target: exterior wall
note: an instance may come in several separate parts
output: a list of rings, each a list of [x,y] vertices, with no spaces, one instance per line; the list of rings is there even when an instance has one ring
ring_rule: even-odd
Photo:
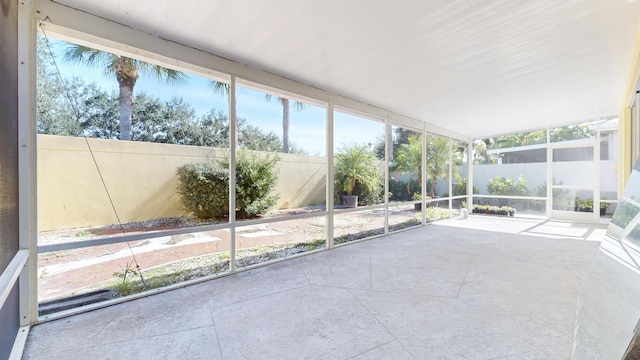
[[[533,190],[538,186],[546,184],[547,168],[547,163],[531,163],[527,164],[474,165],[474,186],[479,189],[480,194],[488,194],[487,189],[487,185],[489,181],[497,176],[513,178],[515,180],[522,174],[526,180],[527,188]],[[586,182],[580,177],[590,169],[592,162],[584,161],[568,161],[560,163],[563,165],[557,167],[556,172],[553,177],[558,180],[562,180],[564,184],[582,184]],[[617,164],[616,160],[600,161],[601,185],[600,183],[601,193],[611,200],[616,199],[617,181],[617,175],[614,170]]]
[[[223,158],[229,150],[216,148],[94,139],[87,139],[118,214],[121,222],[141,221],[149,219],[184,215],[176,191],[176,168],[187,163],[196,162],[212,162]],[[43,135],[38,135],[38,230],[43,231],[57,229],[74,228],[118,223],[84,138]],[[279,166],[279,179],[275,191],[281,195],[277,207],[285,208],[324,203],[325,197],[326,157],[280,154],[281,159]]]
[[[620,175],[618,185],[619,193],[622,193],[631,170],[631,164],[635,159],[632,158],[630,141],[631,135],[630,119],[631,115],[629,106],[635,94],[637,85],[640,80],[640,25],[636,31],[636,41],[634,46],[633,57],[626,84],[623,95],[623,100],[620,108],[619,121],[619,130],[620,152],[619,162],[618,166]]]

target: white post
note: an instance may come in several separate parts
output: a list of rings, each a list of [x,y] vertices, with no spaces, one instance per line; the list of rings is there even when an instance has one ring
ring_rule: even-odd
[[[235,191],[236,185],[236,180],[235,176],[236,172],[236,150],[237,146],[236,139],[237,128],[236,107],[236,76],[231,75],[228,94],[229,106],[229,192],[229,219],[230,227],[229,231],[230,237],[230,272],[235,272],[236,268],[236,243],[235,239],[236,223],[236,195]]]
[[[422,131],[422,160],[421,158],[422,165],[422,169],[421,173],[422,177],[421,192],[421,212],[422,224],[426,226],[426,201],[427,179],[427,174],[426,170],[427,164],[427,139],[426,124],[424,124]]]
[[[326,225],[327,249],[333,249],[334,245],[333,219],[334,213],[334,111],[333,96],[329,94],[329,97],[326,112],[326,175],[326,206],[327,214]]]
[[[37,318],[37,184],[36,157],[37,153],[35,108],[36,104],[35,75],[36,33],[31,1],[18,1],[18,147],[19,205],[19,244],[21,249],[26,249],[30,252],[27,264],[20,277],[20,326],[34,324]]]
[[[473,160],[474,140],[468,141],[467,160],[467,184],[466,188],[467,198],[467,209],[468,213],[471,213],[473,209],[473,185],[474,181],[473,174]]]
[[[448,182],[449,204],[449,217],[451,217],[452,213],[452,205],[453,199],[452,201],[453,193],[453,177],[452,179],[453,173],[452,169],[453,167],[453,141],[451,137],[449,137],[449,172],[448,177],[449,181]]]
[[[384,227],[384,233],[387,234],[389,233],[389,181],[389,164],[393,154],[391,125],[389,124],[389,120],[387,115],[384,122],[385,132],[385,154],[384,177],[384,197],[383,197],[385,206]]]
[[[596,126],[596,143],[594,147],[594,178],[593,201],[593,223],[600,223],[600,215],[601,179],[600,158],[601,148],[600,127],[601,121],[599,117]]]
[[[547,127],[547,163],[546,161],[547,169],[547,180],[546,207],[546,215],[547,219],[552,218],[553,204],[553,151],[551,147],[551,142],[550,129],[551,128]]]

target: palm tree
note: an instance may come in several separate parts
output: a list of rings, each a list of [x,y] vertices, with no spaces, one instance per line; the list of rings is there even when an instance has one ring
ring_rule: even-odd
[[[65,54],[65,60],[74,63],[81,64],[92,67],[102,67],[106,75],[115,75],[119,85],[119,102],[120,112],[119,116],[120,132],[120,140],[131,140],[131,127],[133,94],[133,90],[140,73],[149,73],[160,79],[164,80],[169,84],[179,84],[184,83],[186,79],[186,75],[179,71],[166,68],[138,60],[71,43],[67,48]]]
[[[399,144],[395,156],[395,160],[390,167],[391,172],[398,170],[406,172],[413,172],[407,182],[407,194],[412,195],[410,192],[411,186],[411,181],[416,177],[420,187],[422,186],[422,136],[418,135],[410,135],[408,138],[406,143]]]
[[[335,153],[335,182],[336,188],[342,190],[348,196],[353,196],[353,192],[358,183],[364,191],[371,192],[375,191],[378,184],[378,168],[376,162],[374,153],[365,145],[352,144],[348,145],[344,145]]]
[[[428,195],[431,197],[435,197],[435,190],[437,179],[440,178],[447,180],[449,176],[449,165],[450,161],[449,156],[449,139],[435,136],[429,136],[427,140],[426,158],[426,170],[427,178],[431,178],[431,188]]]
[[[278,97],[278,100],[282,106],[283,110],[282,127],[283,125],[283,153],[289,153],[289,110],[290,100],[285,98]],[[295,110],[299,111],[303,110],[307,105],[298,101],[294,101],[293,106]],[[271,101],[273,97],[268,94],[264,94],[267,100]]]
[[[283,131],[283,153],[289,153],[290,149],[289,148],[289,116],[290,100],[285,98],[278,97],[278,100],[282,106],[283,110],[283,117],[282,121]],[[229,90],[229,85],[225,83],[215,81],[211,81],[210,85],[213,89],[214,93],[222,95],[227,95]],[[306,106],[306,104],[298,101],[294,101],[293,104],[294,109],[299,111],[304,109]],[[273,99],[273,96],[269,94],[265,94],[265,98],[270,101]]]

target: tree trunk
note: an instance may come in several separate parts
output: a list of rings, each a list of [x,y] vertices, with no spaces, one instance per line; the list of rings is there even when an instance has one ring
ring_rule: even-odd
[[[132,111],[132,103],[133,85],[129,82],[123,81],[119,81],[119,101],[120,115],[119,119],[120,129],[120,140],[131,140],[131,136],[132,130],[131,131]]]
[[[289,153],[289,99],[286,99],[282,98],[283,116],[282,122],[283,130],[283,153]]]
[[[437,178],[438,177],[434,176],[432,178],[430,195],[429,196],[433,198],[435,195],[435,188],[437,180]]]

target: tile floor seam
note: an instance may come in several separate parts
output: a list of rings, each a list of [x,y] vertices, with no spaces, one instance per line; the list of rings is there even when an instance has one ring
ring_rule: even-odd
[[[372,290],[373,290],[373,268],[372,255],[370,250],[369,253],[369,285],[370,285],[369,289]]]
[[[407,292],[393,291],[389,291],[372,289],[354,288],[340,287],[336,286],[324,285],[322,286],[327,287],[342,289],[346,290],[369,291],[377,293],[392,294],[400,295],[405,296],[415,296],[427,298],[440,299],[456,300],[456,297],[447,296],[429,295],[422,294],[418,293]]]
[[[374,350],[392,343],[398,340],[390,340],[390,341],[383,344],[379,345],[367,350],[361,352],[355,355],[349,357],[346,359],[353,359],[357,357],[365,354]]]
[[[413,353],[409,351],[403,343],[379,320],[377,316],[373,314],[367,306],[363,304],[361,300],[356,296],[348,289],[347,288],[347,292],[371,315],[374,318],[376,322],[381,325],[397,343],[415,359],[417,359]],[[380,345],[375,347],[368,350],[369,351],[370,351],[383,345]]]
[[[458,299],[459,296],[463,288],[470,273],[473,267],[474,266],[470,265],[467,270],[463,279],[454,298],[454,299]]]
[[[134,340],[139,340],[148,339],[156,337],[169,335],[174,334],[191,331],[200,329],[204,329],[212,327],[212,325],[209,325],[205,326],[198,326],[187,329],[178,330],[176,331],[172,331],[164,333],[160,333],[146,336],[138,337],[130,337],[123,340],[120,340],[112,342],[108,342],[103,344],[99,344],[100,346],[117,344]]]
[[[218,347],[219,352],[222,360],[226,359],[225,358],[224,353],[223,355],[222,346],[219,337],[217,327],[215,321],[215,317],[212,309],[209,309],[209,313],[210,313],[213,325],[213,328],[216,340]]]
[[[301,264],[296,264],[298,267],[302,272],[306,280],[308,285],[312,285],[312,284],[306,272]]]
[[[125,308],[125,306],[122,306],[122,308],[118,310],[114,316],[98,331],[94,334],[89,337],[89,339],[92,339],[96,337],[108,326],[121,314],[124,312]],[[117,306],[120,304],[116,304],[112,306]]]
[[[86,350],[94,348],[102,347],[107,345],[111,345],[133,341],[148,339],[161,336],[165,336],[173,334],[212,327],[211,325],[207,326],[201,326],[188,329],[181,330],[170,332],[151,335],[147,336],[137,337],[131,337],[121,340],[110,342],[95,344],[73,348],[66,348],[63,350],[56,351],[50,352],[52,351],[43,352],[39,355],[35,355],[38,357],[42,357],[52,355],[61,354],[67,352],[71,350]]]
[[[545,352],[542,350],[531,350],[533,351],[528,351],[512,354],[502,356],[486,359],[487,360],[494,360],[507,359],[516,356],[520,356],[534,353],[540,351]]]
[[[205,300],[200,298],[200,297],[193,293],[189,286],[183,288],[189,293],[198,301],[200,305],[204,306],[208,309],[209,315],[210,313],[211,322],[218,347],[218,349],[220,353],[221,359],[224,360],[224,355],[223,357],[222,350],[220,340],[219,340],[217,328],[215,324],[215,320],[212,309],[208,306]]]
[[[288,292],[305,288],[305,287],[314,286],[323,287],[320,285],[309,284],[305,285],[294,287],[284,290],[274,292],[253,297],[239,300],[231,302],[227,304],[214,306],[208,304],[207,306],[211,310],[216,310],[233,305],[242,303],[274,295]]]

